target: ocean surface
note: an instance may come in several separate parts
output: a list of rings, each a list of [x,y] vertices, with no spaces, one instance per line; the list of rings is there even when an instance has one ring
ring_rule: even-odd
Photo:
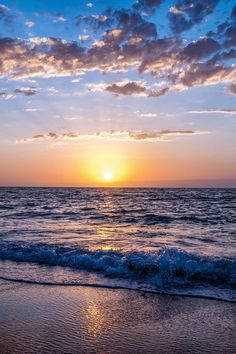
[[[208,297],[229,301],[236,301],[236,189],[167,189],[69,188],[0,188],[0,279],[14,280],[44,284],[57,284],[122,288],[134,289],[161,293]]]

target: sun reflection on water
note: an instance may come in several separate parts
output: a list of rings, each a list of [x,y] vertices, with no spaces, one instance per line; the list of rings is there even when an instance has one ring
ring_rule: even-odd
[[[105,226],[107,227],[102,226],[97,228],[97,233],[100,239],[100,249],[104,251],[117,250],[118,250],[118,247],[114,245],[115,239],[114,241],[114,237],[116,230],[117,229],[110,227]]]

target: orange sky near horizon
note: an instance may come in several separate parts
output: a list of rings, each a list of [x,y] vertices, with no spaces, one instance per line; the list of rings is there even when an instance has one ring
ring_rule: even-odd
[[[109,141],[89,142],[84,144],[72,143],[67,145],[49,144],[23,144],[18,146],[16,150],[8,151],[7,155],[1,157],[1,165],[0,186],[61,186],[96,187],[102,186],[117,187],[121,186],[136,187],[171,186],[175,187],[183,186],[182,180],[188,186],[197,186],[215,187],[214,180],[221,180],[228,185],[227,180],[232,180],[231,176],[236,174],[236,167],[231,163],[232,157],[217,159],[214,152],[201,152],[198,147],[204,136],[195,137],[198,141],[191,145],[191,152],[187,147],[190,143],[182,138],[174,142],[157,143],[129,142],[113,142]],[[104,176],[106,173],[113,175],[108,181]],[[180,153],[186,144],[185,154]]]

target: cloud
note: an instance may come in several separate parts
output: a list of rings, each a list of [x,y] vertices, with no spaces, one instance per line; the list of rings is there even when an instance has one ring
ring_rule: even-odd
[[[155,89],[147,90],[147,96],[150,97],[159,97],[166,94],[169,90],[170,92],[170,88],[169,87],[165,87],[163,88],[162,88],[158,90]]]
[[[9,11],[10,10],[6,5],[0,4],[0,10],[3,11]]]
[[[205,134],[208,132],[202,132],[190,130],[163,130],[159,132],[143,132],[139,131],[133,132],[129,132],[129,137],[135,140],[144,141],[163,141],[167,140],[164,138],[167,136],[181,136],[196,135]]]
[[[222,114],[235,115],[236,113],[236,109],[209,109],[207,110],[198,110],[188,111],[188,113],[193,114]]]
[[[0,97],[6,100],[9,100],[14,98],[16,97],[12,94],[8,94],[8,93],[4,91],[0,91]]]
[[[226,28],[226,29],[223,34],[226,39],[224,45],[228,47],[231,47],[236,45],[236,14],[235,16],[236,10],[236,6],[235,6],[232,11],[231,17],[231,21],[230,21],[228,26]],[[227,25],[227,23],[225,24]]]
[[[144,113],[137,111],[136,113],[140,116],[138,117],[146,118],[150,118],[157,117],[157,114],[156,113],[152,113],[150,112]]]
[[[197,24],[201,23],[207,15],[211,14],[216,6],[220,0],[178,0],[176,5],[171,7],[169,11],[169,19],[171,28],[174,33],[180,33],[184,31],[188,30]]]
[[[155,12],[156,9],[162,4],[163,0],[137,0],[133,6],[133,7],[135,10],[142,11],[148,15],[149,15]]]
[[[61,14],[55,14],[54,17],[53,21],[54,23],[63,22],[67,21],[65,17]]]
[[[91,88],[92,91],[104,90],[120,96],[135,95],[150,97],[158,97],[170,92],[178,92],[197,85],[213,85],[221,83],[233,84],[236,79],[236,65],[232,62],[236,55],[236,49],[229,46],[229,42],[234,40],[236,31],[233,31],[235,24],[235,11],[233,10],[231,15],[220,34],[216,32],[209,33],[195,41],[191,41],[187,44],[180,36],[166,36],[162,38],[157,31],[157,27],[148,16],[143,16],[141,9],[147,8],[154,9],[161,5],[161,1],[149,0],[140,0],[128,9],[108,9],[100,14],[91,14],[87,16],[77,16],[75,20],[77,26],[91,26],[87,33],[94,33],[93,37],[83,34],[79,35],[78,41],[70,41],[63,39],[51,37],[32,37],[28,39],[22,39],[0,38],[0,45],[1,49],[0,76],[16,80],[27,79],[36,77],[47,78],[52,77],[77,76],[87,72],[96,71],[102,73],[124,73],[135,70],[137,74],[149,75],[157,81],[151,86],[140,80],[117,81]],[[207,1],[180,0],[169,11],[169,16],[180,16],[193,25],[200,22],[213,11],[219,0],[212,0]],[[54,14],[45,12],[39,16],[54,18],[60,18],[61,13]]]
[[[123,80],[114,82],[114,83],[109,84],[105,83],[93,84],[89,84],[88,86],[89,90],[93,92],[100,91],[107,91],[113,93],[118,96],[123,95],[123,96],[132,95],[142,96],[149,97],[158,97],[165,94],[169,89],[167,87],[159,89],[158,90],[146,85],[145,82],[139,81],[130,81],[126,79]]]
[[[122,10],[117,10],[112,13],[112,15],[116,20],[116,28],[117,28],[121,29],[123,33],[125,33],[126,38],[128,37],[132,37],[137,36],[141,38],[156,38],[157,36],[157,32],[156,25],[153,23],[145,20],[139,13],[130,11],[129,10],[121,9]]]
[[[120,37],[121,33],[122,35],[122,30],[119,28],[114,28],[114,29],[106,31],[104,35],[104,36],[106,39],[106,41],[110,41]]]
[[[197,60],[205,57],[210,55],[215,52],[220,48],[220,46],[217,41],[211,38],[205,37],[204,37],[195,42],[193,42],[186,46],[183,51],[183,57],[184,57],[189,60]]]
[[[37,108],[25,108],[24,111],[27,112],[35,112],[40,110]]]
[[[81,78],[74,78],[76,79],[72,79],[71,82],[74,83],[78,83],[83,79]]]
[[[35,23],[32,21],[27,21],[26,20],[25,25],[30,28],[34,27]]]
[[[228,48],[235,47],[236,45],[236,6],[234,6],[231,13],[230,17],[228,17],[226,21],[222,23],[218,24],[216,30],[212,30],[208,32],[208,35],[214,38],[220,39],[222,43],[222,48]]]
[[[94,5],[90,2],[85,5],[89,8],[92,8],[93,6]]]
[[[47,92],[50,94],[48,95],[53,95],[59,92],[54,86],[50,86],[48,87],[47,88]]]
[[[105,46],[105,42],[102,40],[96,40],[93,42],[93,46],[96,47],[101,48]]]
[[[86,140],[90,139],[114,141],[129,141],[133,142],[138,141],[154,142],[171,141],[171,137],[178,136],[189,136],[196,135],[207,134],[207,132],[203,132],[190,130],[167,130],[147,132],[141,131],[121,131],[109,130],[111,131],[106,131],[87,133],[69,132],[61,134],[56,133],[51,131],[45,134],[37,134],[25,139],[17,141],[18,143],[42,142],[47,141],[58,142],[77,141],[85,139]]]
[[[68,43],[64,40],[51,37],[47,38],[42,38],[34,37],[28,41],[17,39],[1,38],[0,41],[1,51],[0,72],[3,76],[7,75],[19,79],[38,77],[64,76],[71,75],[77,75],[90,67],[88,62],[87,66],[83,61],[85,58],[84,53],[84,49],[75,42]]]
[[[92,14],[93,15],[86,16],[82,16],[80,15],[75,17],[75,25],[79,27],[90,26],[94,29],[96,30],[99,29],[109,27],[112,25],[113,21],[110,17],[109,19],[106,14],[102,14],[98,15]]]
[[[235,59],[236,57],[236,49],[229,49],[231,50],[227,50],[216,53],[216,55],[211,59],[214,61],[219,61],[223,62],[228,60]]]
[[[31,96],[35,95],[38,91],[38,88],[34,87],[21,87],[17,88],[13,91],[18,94],[22,94],[26,96]]]
[[[117,95],[133,95],[131,94],[140,95],[145,95],[146,89],[146,88],[142,82],[127,82],[121,83],[123,82],[119,83],[114,83],[105,87],[105,90],[116,94]]]
[[[132,37],[149,38],[157,38],[157,32],[155,24],[144,19],[139,12],[128,9],[124,9],[114,10],[110,8],[106,10],[106,11],[99,15],[77,16],[75,24],[78,26],[91,26],[94,30],[101,29],[106,30],[105,37],[107,32],[118,29],[122,32],[122,36],[119,36],[120,40],[120,43]],[[110,38],[106,38],[108,42]]]
[[[155,90],[143,87],[139,82],[121,83],[117,82],[108,86],[108,90],[117,94],[125,94],[132,92],[154,97],[158,97],[170,91],[178,91],[196,85],[206,85],[226,82],[233,83],[236,78],[236,65],[224,66],[220,57],[210,58],[206,61],[198,61],[196,57],[210,52],[206,45],[206,40],[197,41],[191,46],[182,49],[179,43],[173,39],[153,39],[147,40],[137,37],[133,37],[127,42],[120,45],[120,36],[123,36],[123,32],[113,30],[102,35],[103,40],[95,42],[91,48],[82,47],[76,42],[69,42],[65,40],[51,37],[33,37],[28,40],[4,38],[0,38],[1,53],[0,74],[9,78],[20,79],[39,77],[45,78],[56,76],[77,76],[89,71],[98,70],[103,73],[112,72],[125,72],[131,69],[135,69],[139,72],[149,74],[156,78],[158,82],[166,82],[166,87],[159,90]],[[132,42],[132,38],[139,39]],[[197,52],[196,48],[203,48]]]
[[[80,116],[79,116],[64,116],[66,117],[61,117],[65,120],[71,121],[80,120],[84,118]]]
[[[68,42],[66,40],[62,39],[60,39],[52,37],[31,37],[29,40],[29,42],[35,45],[34,49],[35,48],[37,47],[35,46],[42,47],[43,45],[45,50],[46,46],[51,47],[53,47],[62,44],[67,45]]]
[[[221,83],[226,82],[231,82],[235,80],[236,74],[236,66],[232,66],[226,67],[225,66],[208,61],[203,63],[194,63],[190,66],[187,69],[183,74],[182,72],[182,77],[180,77],[180,82],[185,86],[191,87],[197,85],[209,85]]]
[[[67,21],[63,14],[59,12],[58,13],[42,12],[37,12],[36,15],[40,17],[47,18],[51,19],[53,23],[58,23]]]
[[[89,39],[89,35],[80,35],[79,34],[78,39],[83,42],[88,40]]]

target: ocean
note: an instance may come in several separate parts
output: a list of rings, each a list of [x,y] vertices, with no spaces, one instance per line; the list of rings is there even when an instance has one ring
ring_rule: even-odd
[[[236,189],[174,189],[142,188],[0,188],[0,279],[43,284],[53,284],[134,289],[142,291],[181,295],[205,297],[228,301],[236,301]]]

